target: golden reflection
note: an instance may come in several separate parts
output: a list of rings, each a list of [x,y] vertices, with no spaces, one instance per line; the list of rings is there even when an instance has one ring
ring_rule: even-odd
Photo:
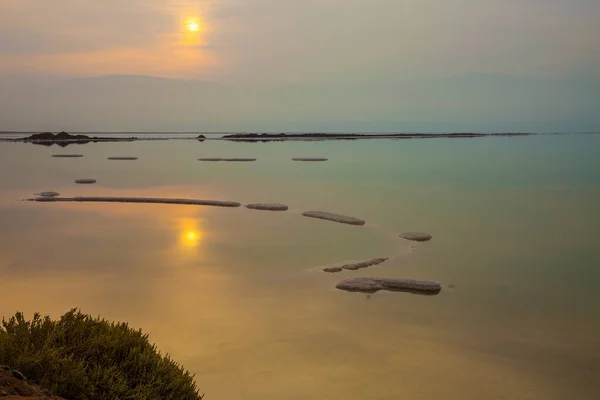
[[[186,235],[187,240],[191,242],[196,240],[198,236],[197,232],[189,231],[191,232],[187,232]]]
[[[182,218],[179,223],[180,241],[179,239],[180,248],[188,250],[193,249],[197,249],[199,246],[203,237],[203,233],[200,227],[199,220],[192,218]]]
[[[199,29],[199,24],[196,22],[189,22],[187,26],[188,31],[195,32],[197,32]]]

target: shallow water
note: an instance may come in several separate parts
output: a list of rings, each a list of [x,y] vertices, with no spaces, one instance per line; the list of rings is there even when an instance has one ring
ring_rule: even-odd
[[[160,347],[191,370],[208,399],[530,399],[600,399],[600,292],[596,286],[600,276],[600,134],[507,138],[260,143],[200,142],[185,140],[73,145],[63,149],[19,143],[0,143],[0,315],[37,311],[57,317],[72,307],[142,327]],[[238,201],[245,203],[279,202],[291,207],[285,212],[146,204],[42,203],[17,201],[42,191],[58,191],[63,196],[146,196]],[[438,296],[382,292],[372,295],[337,291],[334,283],[354,275],[433,279],[443,284]],[[303,217],[299,213],[309,210],[331,211],[367,220],[367,226],[352,226]],[[394,259],[367,269],[328,274],[321,267],[390,256]],[[405,231],[424,231],[434,235],[431,242],[413,243],[397,238]],[[203,157],[257,157],[253,163],[203,163],[196,160]],[[297,163],[292,157],[327,157],[327,163]],[[85,176],[97,179],[96,185],[75,185],[74,180]],[[140,159],[126,162],[108,161],[109,156],[132,156]],[[84,158],[52,158],[55,153],[80,153]]]

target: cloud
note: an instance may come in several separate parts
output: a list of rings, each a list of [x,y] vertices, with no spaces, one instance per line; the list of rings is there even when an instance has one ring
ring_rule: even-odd
[[[479,73],[539,74],[556,75],[584,69],[591,71],[600,64],[600,41],[594,39],[600,35],[597,20],[600,16],[600,3],[587,0],[534,0],[523,1],[509,0],[501,2],[486,0],[409,0],[403,1],[375,0],[367,2],[360,0],[309,0],[301,2],[289,0],[232,0],[213,2],[212,15],[215,31],[209,42],[222,49],[219,53],[226,74],[233,79],[243,80],[296,82],[303,81],[389,81]]]
[[[170,16],[151,7],[144,1],[130,1],[106,0],[97,2],[68,0],[39,1],[34,0],[5,0],[1,6],[0,29],[0,53],[11,54],[40,54],[85,52],[119,46],[142,46],[156,41],[173,30],[175,23]]]

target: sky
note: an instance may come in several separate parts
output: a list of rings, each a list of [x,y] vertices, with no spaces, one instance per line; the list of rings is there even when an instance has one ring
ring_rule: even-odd
[[[202,130],[304,129],[319,130],[446,130],[477,129],[493,131],[500,128],[555,130],[600,130],[600,118],[593,112],[600,104],[600,93],[593,95],[600,79],[600,0],[131,0],[0,0],[0,88],[12,98],[0,100],[0,130],[33,130],[47,127],[84,130],[171,129]],[[115,121],[111,101],[124,95],[139,103],[138,112]],[[149,102],[148,95],[162,95],[166,84],[177,108],[187,111],[175,119],[162,101]],[[68,111],[82,102],[98,109],[95,118],[82,119]],[[101,94],[87,79],[99,80],[115,87],[112,96]],[[206,107],[206,88],[223,102]],[[55,100],[50,110],[42,101],[27,101],[26,95]],[[494,96],[482,121],[480,100]],[[310,107],[331,110],[331,117],[313,112]],[[146,95],[141,99],[129,93],[132,85]],[[348,95],[368,98],[349,106]],[[254,100],[253,111],[239,103]],[[439,96],[453,98],[440,105]],[[139,76],[163,78],[140,81]],[[275,109],[288,117],[272,116]],[[407,96],[418,97],[412,106]],[[565,98],[547,98],[554,93]],[[514,109],[515,101],[525,108]],[[152,125],[143,119],[151,115]],[[357,109],[364,111],[357,120]],[[194,114],[204,115],[196,121]]]

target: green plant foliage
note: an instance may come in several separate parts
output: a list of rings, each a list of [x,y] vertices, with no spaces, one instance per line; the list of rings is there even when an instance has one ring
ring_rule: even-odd
[[[113,323],[81,313],[79,309],[72,309],[57,321],[35,314],[32,320],[26,320],[23,314],[18,312],[8,320],[3,320],[0,329],[0,364],[5,364],[19,370],[31,381],[62,397],[72,400],[151,400],[156,399],[195,400],[202,399],[191,374],[167,355],[163,356],[141,331],[130,328],[126,323]]]

